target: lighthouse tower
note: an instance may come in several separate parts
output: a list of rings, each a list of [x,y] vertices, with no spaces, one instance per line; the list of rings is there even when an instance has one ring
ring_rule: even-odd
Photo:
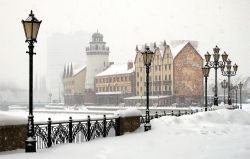
[[[85,89],[90,90],[94,90],[94,80],[96,75],[104,70],[109,64],[109,47],[106,47],[106,42],[103,41],[103,35],[101,34],[97,31],[97,32],[92,34],[92,41],[90,42],[88,47],[86,47],[87,61],[87,71],[85,83]]]

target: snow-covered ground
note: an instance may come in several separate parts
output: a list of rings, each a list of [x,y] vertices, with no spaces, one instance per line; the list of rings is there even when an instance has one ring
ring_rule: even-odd
[[[35,112],[34,115],[34,121],[37,122],[44,122],[48,121],[49,116],[50,117],[52,121],[57,121],[68,120],[70,116],[71,116],[73,120],[76,119],[87,119],[88,114],[83,114],[71,112],[65,113],[57,113],[52,111],[50,112],[45,112],[41,113]],[[28,112],[23,110],[14,110],[10,111],[0,111],[0,125],[8,125],[23,124],[27,123]],[[102,115],[93,115],[93,114],[89,116],[92,118],[101,118],[104,116]]]
[[[93,140],[92,141],[80,144],[66,144],[55,146],[49,149],[44,149],[40,150],[36,153],[24,153],[24,150],[9,152],[4,152],[0,153],[0,159],[17,159],[21,158],[26,159],[50,159],[55,158],[66,159],[70,158],[77,159],[83,159],[81,158],[91,159],[153,159],[151,158],[163,159],[167,158],[172,159],[242,159],[250,159],[250,118],[249,105],[244,105],[244,110],[228,110],[224,109],[208,112],[200,112],[195,114],[178,117],[167,116],[152,120],[152,130],[147,132],[143,132],[143,126],[136,132],[117,137],[111,137]]]

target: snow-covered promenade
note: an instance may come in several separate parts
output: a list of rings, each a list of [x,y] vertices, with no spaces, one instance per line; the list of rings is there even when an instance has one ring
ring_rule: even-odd
[[[23,149],[11,152],[4,152],[0,153],[0,159],[15,159],[22,158],[29,159],[58,158],[63,159],[72,158],[76,159],[80,158],[95,159],[135,159],[142,158],[147,159],[156,158],[163,159],[167,158],[172,159],[219,159],[223,158],[230,159],[249,159],[250,153],[250,113],[248,107],[244,110],[231,110],[223,109],[207,112],[201,112],[191,115],[186,115],[179,117],[171,116],[167,116],[152,120],[152,131],[144,132],[142,127],[138,130],[136,132],[117,137],[112,137],[94,140],[83,144],[66,144],[55,146],[49,149],[44,149],[40,150],[36,153],[26,154]]]

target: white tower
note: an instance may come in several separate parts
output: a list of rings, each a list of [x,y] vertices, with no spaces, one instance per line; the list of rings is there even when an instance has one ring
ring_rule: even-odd
[[[87,47],[86,46],[87,62],[87,71],[85,83],[85,89],[89,89],[93,90],[94,88],[94,79],[96,75],[104,70],[109,64],[108,60],[109,56],[109,47],[106,47],[106,42],[103,42],[103,35],[99,33],[97,32],[92,34],[92,40],[89,44],[91,45]]]

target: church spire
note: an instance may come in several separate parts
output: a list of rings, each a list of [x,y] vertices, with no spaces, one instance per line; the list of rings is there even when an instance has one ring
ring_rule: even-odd
[[[66,77],[66,66],[64,66],[63,79],[67,78]]]
[[[138,49],[138,45],[136,45],[136,48],[135,50],[137,53]]]
[[[166,41],[164,39],[163,45],[164,47],[167,46]]]
[[[73,69],[72,64],[71,62],[70,71],[70,77],[74,76],[73,75]]]

